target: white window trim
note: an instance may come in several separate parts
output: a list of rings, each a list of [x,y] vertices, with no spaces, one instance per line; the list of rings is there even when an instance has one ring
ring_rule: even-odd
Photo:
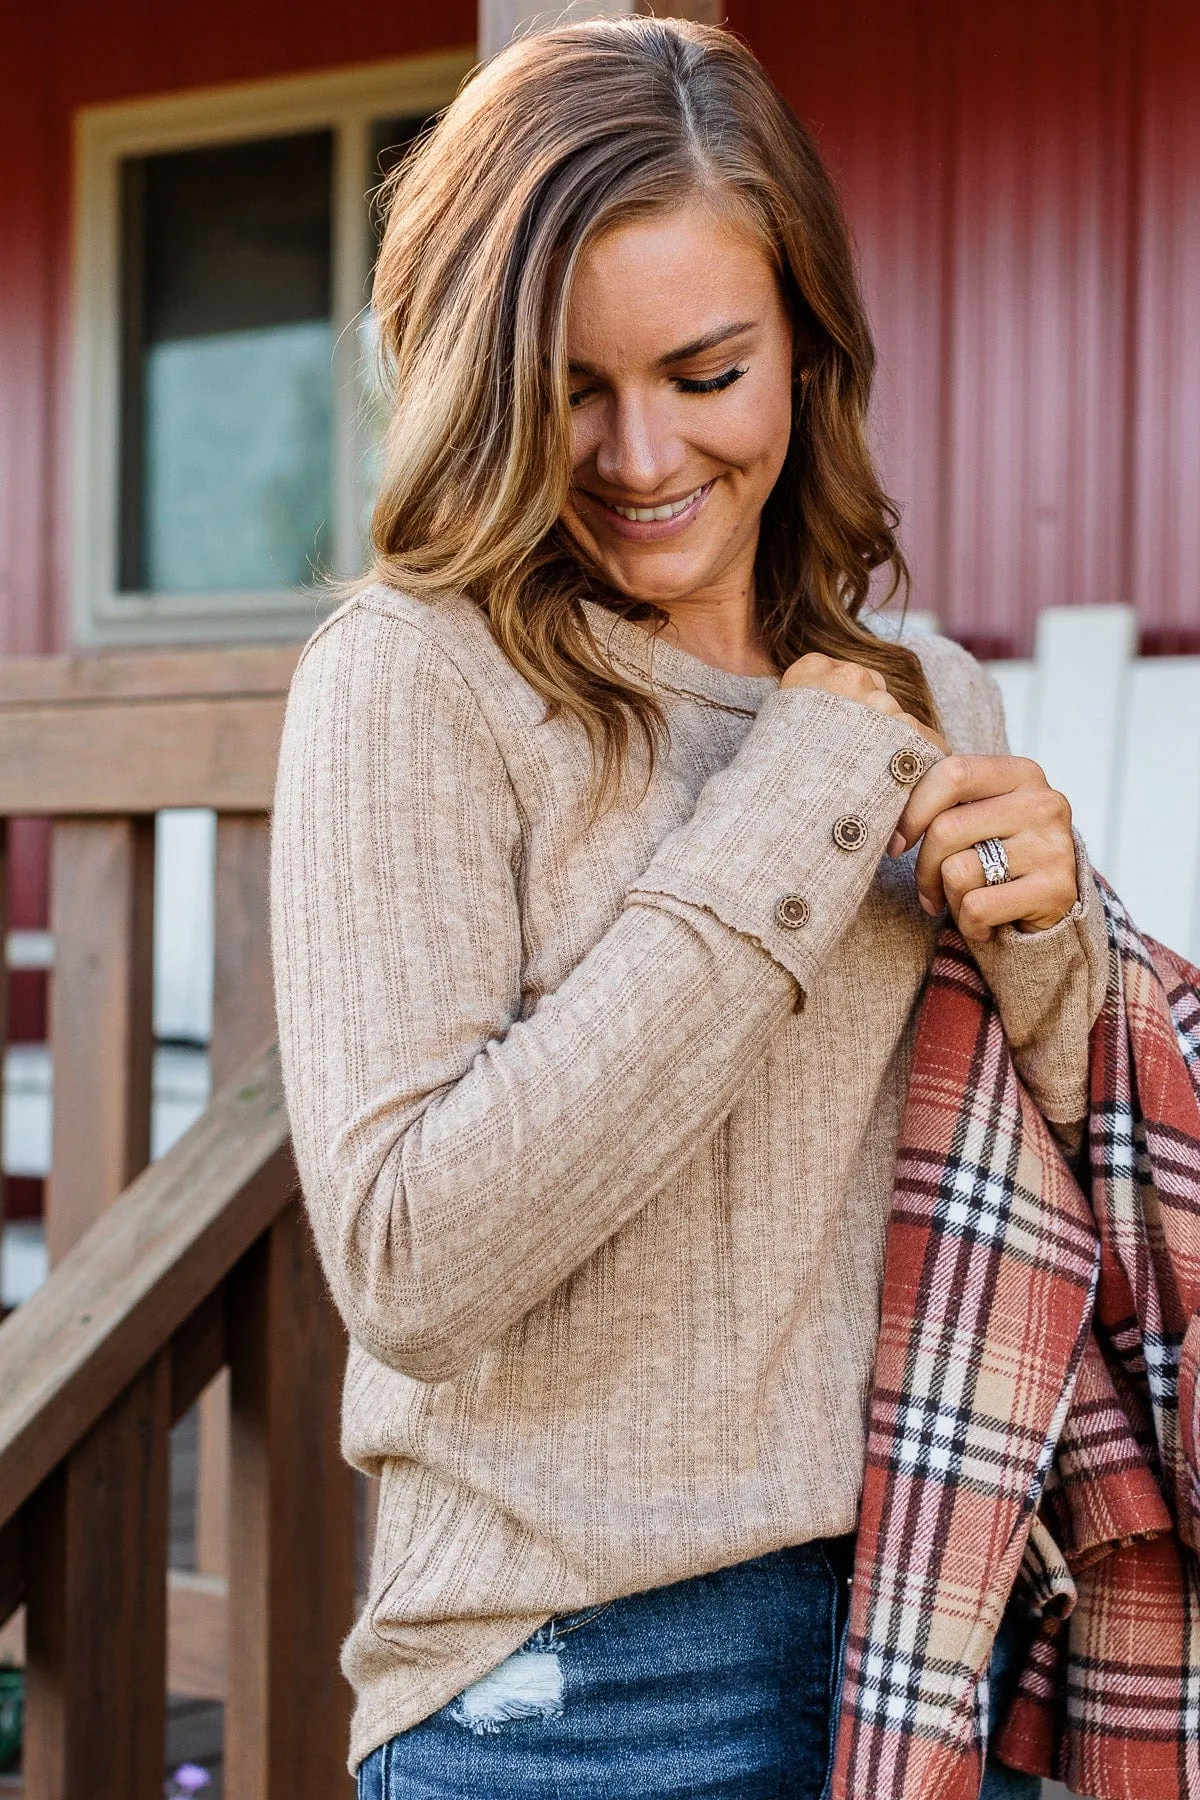
[[[85,109],[77,115],[75,137],[72,591],[73,637],[82,646],[293,638],[312,630],[322,603],[318,589],[187,594],[119,593],[117,586],[120,340],[120,162],[127,157],[327,128],[334,133],[333,253],[334,401],[332,564],[340,575],[354,574],[361,562],[356,471],[360,455],[357,322],[370,262],[370,228],[365,196],[372,124],[381,118],[429,114],[448,104],[476,59],[473,47],[406,59]]]

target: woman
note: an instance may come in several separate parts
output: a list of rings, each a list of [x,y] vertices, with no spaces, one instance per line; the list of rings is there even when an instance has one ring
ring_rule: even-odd
[[[319,629],[303,656],[289,705],[275,823],[274,925],[283,1056],[299,1166],[326,1272],[350,1332],[344,1447],[381,1484],[369,1599],[343,1660],[357,1696],[351,1753],[363,1796],[820,1796],[826,1782],[892,1165],[915,1006],[944,906],[975,948],[1031,1094],[1067,1139],[1084,1112],[1087,1033],[1102,999],[1107,956],[1097,894],[1065,802],[1033,764],[1007,756],[996,687],[963,650],[937,637],[889,643],[859,622],[873,573],[905,577],[894,522],[863,441],[873,357],[839,206],[810,140],[737,40],[712,28],[642,18],[558,29],[509,49],[472,80],[394,183],[374,294],[395,393],[370,583]],[[1037,1792],[995,1769],[990,1794]]]

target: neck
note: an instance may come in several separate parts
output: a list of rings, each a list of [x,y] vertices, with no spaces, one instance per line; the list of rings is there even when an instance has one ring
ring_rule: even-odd
[[[699,594],[680,601],[658,602],[668,616],[668,623],[662,630],[662,637],[711,666],[739,675],[774,675],[778,672],[763,646],[759,630],[752,586],[740,592]]]

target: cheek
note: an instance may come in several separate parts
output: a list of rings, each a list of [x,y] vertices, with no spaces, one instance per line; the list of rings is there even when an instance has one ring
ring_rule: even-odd
[[[591,406],[572,411],[570,417],[569,446],[571,468],[573,472],[581,470],[594,459],[602,434],[598,422],[599,407]]]
[[[760,384],[738,398],[738,405],[722,423],[719,438],[719,454],[739,468],[758,485],[772,486],[782,468],[791,436],[792,418],[790,382],[773,382]]]

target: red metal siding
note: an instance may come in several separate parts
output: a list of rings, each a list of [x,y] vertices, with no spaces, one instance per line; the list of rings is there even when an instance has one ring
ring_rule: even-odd
[[[70,180],[72,115],[83,105],[239,80],[250,80],[469,44],[475,37],[474,0],[408,0],[391,8],[361,0],[266,0],[249,7],[230,0],[166,7],[153,0],[42,0],[42,4],[5,6],[0,61],[0,488],[0,655],[62,647],[66,631],[68,570]]]
[[[155,0],[44,0],[38,5],[8,0],[0,27],[0,654],[30,654],[64,647],[67,632],[69,563],[70,303],[71,133],[74,112],[83,105],[235,80],[254,79],[411,54],[474,41],[474,0],[408,0],[393,8],[356,0],[288,0],[246,7],[231,0],[204,0],[196,6],[162,6]],[[12,825],[12,925],[39,928],[46,917],[45,827],[32,819]],[[44,1037],[45,977],[25,971],[10,976],[11,1034],[16,1040]]]
[[[43,13],[38,7],[11,6],[5,12],[0,70],[0,652],[32,653],[48,647],[49,590],[48,579],[49,420],[53,266],[51,256],[46,51]]]
[[[734,0],[729,13],[815,131],[841,183],[857,241],[881,353],[877,436],[888,481],[904,505],[917,602],[979,648],[1027,649],[1038,610],[1049,604],[1134,600],[1142,614],[1149,647],[1200,646],[1200,44],[1200,11],[1188,0],[1017,0],[985,8],[943,0],[785,7],[776,0]]]
[[[1039,608],[1066,601],[1134,599],[1155,648],[1200,639],[1200,13],[1190,0],[1018,0],[984,9],[947,0],[733,1],[729,22],[746,34],[817,134],[846,194],[882,354],[876,429],[887,477],[904,506],[917,600],[974,643],[1026,647]],[[0,80],[0,652],[54,647],[65,635],[67,562],[69,143],[73,110],[90,102],[389,56],[471,39],[475,8],[461,0],[411,0],[402,8],[264,1],[250,10],[225,0],[166,10],[148,0],[54,1],[39,7],[8,7]]]
[[[1160,649],[1198,649],[1200,617],[1200,10],[1193,0],[1151,0],[1140,9],[1141,100],[1137,171],[1138,232],[1131,333],[1132,402],[1129,594],[1153,628]]]

